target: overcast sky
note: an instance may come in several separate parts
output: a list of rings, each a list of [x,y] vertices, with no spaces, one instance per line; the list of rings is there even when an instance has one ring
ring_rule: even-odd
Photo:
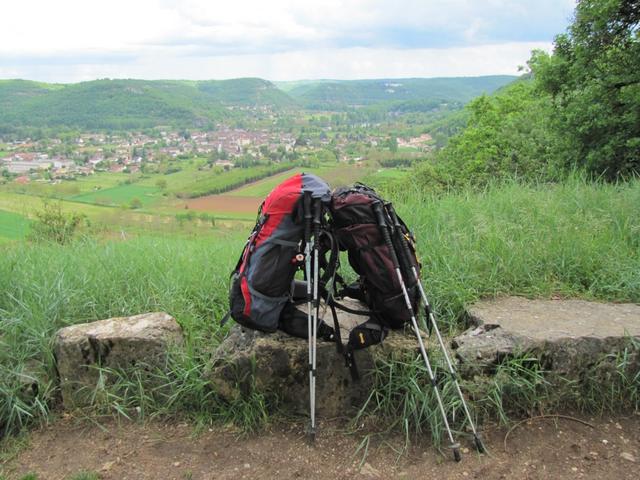
[[[535,47],[550,50],[554,35],[564,31],[571,20],[575,0],[388,0],[16,0],[3,0],[0,9],[0,78],[20,78],[56,82],[73,82],[98,78],[191,79],[217,79],[253,76],[276,80],[331,78],[341,79],[515,74]]]

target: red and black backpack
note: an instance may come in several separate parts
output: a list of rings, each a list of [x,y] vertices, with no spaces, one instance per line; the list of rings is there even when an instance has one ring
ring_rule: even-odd
[[[257,222],[250,235],[231,277],[230,300],[230,313],[233,319],[245,327],[269,333],[274,332],[282,325],[281,318],[283,311],[292,302],[294,294],[294,276],[304,260],[304,223],[303,202],[305,196],[310,199],[314,207],[324,211],[331,199],[330,187],[320,178],[311,174],[301,173],[291,177],[273,189],[263,202],[259,210]],[[289,332],[298,336],[305,336],[306,323],[297,333],[293,331]],[[292,330],[285,325],[285,330]]]

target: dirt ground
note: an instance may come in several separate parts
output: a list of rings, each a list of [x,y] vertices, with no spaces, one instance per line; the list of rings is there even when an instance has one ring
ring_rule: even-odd
[[[242,437],[236,432],[210,429],[198,434],[187,424],[146,423],[142,424],[109,422],[100,426],[67,418],[30,435],[28,446],[0,467],[7,479],[17,479],[29,472],[37,472],[39,480],[65,479],[82,471],[98,472],[101,479],[294,479],[323,479],[422,478],[455,479],[477,478],[490,479],[537,479],[560,478],[599,479],[636,479],[640,477],[640,416],[609,418],[582,418],[595,428],[565,419],[539,418],[527,421],[512,428],[486,428],[483,434],[490,454],[476,454],[468,440],[462,439],[463,460],[455,464],[446,448],[442,453],[427,444],[413,446],[404,455],[398,455],[403,439],[392,437],[372,439],[364,459],[364,448],[355,453],[365,435],[361,433],[348,434],[335,423],[322,423],[315,447],[307,444],[301,425],[275,426],[263,433]],[[507,433],[506,452],[504,440]]]

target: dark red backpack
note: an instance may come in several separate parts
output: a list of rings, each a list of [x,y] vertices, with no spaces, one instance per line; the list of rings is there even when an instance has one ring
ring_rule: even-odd
[[[410,316],[392,260],[391,252],[383,237],[379,214],[383,216],[393,233],[391,237],[396,251],[403,251],[399,236],[403,237],[409,248],[407,255],[398,255],[402,272],[414,311],[416,311],[419,300],[419,292],[410,267],[415,266],[419,275],[419,264],[416,256],[414,239],[403,221],[391,209],[391,205],[387,203],[372,189],[362,184],[338,189],[333,193],[330,208],[332,223],[332,231],[341,250],[347,250],[350,265],[359,276],[359,285],[350,287],[350,291],[361,289],[361,297],[370,308],[373,320],[385,327],[396,329],[401,328],[410,321]],[[375,212],[379,209],[380,214]]]

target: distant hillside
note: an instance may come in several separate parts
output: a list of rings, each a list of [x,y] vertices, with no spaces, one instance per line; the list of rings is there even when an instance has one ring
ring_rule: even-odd
[[[228,119],[240,115],[231,107],[268,106],[277,110],[296,107],[296,101],[267,81],[254,77],[220,81],[157,81],[135,80],[99,80],[74,84],[49,84],[20,80],[0,80],[0,127],[49,127],[64,126],[91,129],[111,128],[128,129],[151,127],[157,125],[170,125],[182,127],[198,127],[212,121]]]
[[[434,78],[355,80],[348,81],[335,80],[285,82],[275,82],[281,88],[307,108],[314,109],[341,109],[351,107],[378,105],[399,105],[404,110],[430,108],[432,104],[440,102],[465,103],[483,93],[490,93],[516,79],[516,76],[501,75],[497,76]]]
[[[51,84],[22,80],[0,80],[0,133],[27,128],[54,127],[68,127],[91,130],[104,129],[130,130],[165,125],[181,128],[200,128],[217,121],[246,118],[265,107],[278,112],[302,109],[341,110],[362,106],[382,112],[391,111],[407,112],[416,111],[431,111],[448,102],[448,108],[457,107],[484,92],[490,93],[515,79],[511,76],[489,76],[491,77],[358,80],[351,81],[319,80],[273,83],[259,78],[244,78],[218,81],[138,80],[100,80],[71,84]]]

